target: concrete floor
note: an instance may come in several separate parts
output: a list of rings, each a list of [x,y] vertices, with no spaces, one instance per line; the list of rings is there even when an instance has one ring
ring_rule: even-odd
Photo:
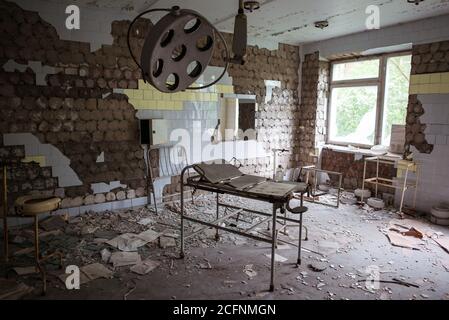
[[[156,246],[151,249],[149,255],[152,259],[161,261],[161,266],[147,275],[143,276],[130,272],[128,267],[117,268],[112,279],[98,279],[82,285],[80,290],[67,290],[56,276],[60,271],[50,271],[48,292],[45,298],[33,293],[27,299],[192,299],[196,300],[207,299],[377,299],[449,299],[449,273],[444,266],[448,266],[449,254],[428,238],[420,251],[393,247],[381,231],[395,215],[386,211],[368,212],[355,206],[343,205],[338,209],[329,208],[321,205],[309,204],[309,212],[305,214],[305,225],[309,227],[309,240],[303,243],[304,248],[301,267],[296,265],[297,248],[281,246],[277,253],[289,261],[276,264],[276,288],[274,293],[268,292],[270,259],[264,255],[270,253],[269,245],[249,240],[245,241],[239,237],[228,238],[225,234],[220,242],[214,243],[201,237],[188,243],[185,260],[177,259],[178,248],[161,249]],[[378,290],[367,290],[364,280],[369,276],[369,268],[380,271],[380,280],[398,279],[415,284],[420,288],[381,283]],[[39,288],[39,277],[31,275],[20,280]],[[251,264],[258,274],[250,279],[243,271],[244,267]],[[432,230],[449,236],[449,228],[428,225]],[[269,211],[267,204],[251,201],[250,206]],[[322,273],[311,270],[310,264],[326,268]],[[290,228],[290,238],[297,238],[297,228]],[[212,269],[200,269],[199,264],[209,262]],[[307,249],[320,253],[310,253]]]

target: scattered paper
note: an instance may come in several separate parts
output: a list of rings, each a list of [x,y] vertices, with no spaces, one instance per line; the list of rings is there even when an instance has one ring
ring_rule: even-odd
[[[146,260],[133,266],[129,269],[133,272],[141,275],[145,275],[152,271],[161,265],[159,261],[150,260]]]
[[[102,278],[109,279],[113,277],[113,272],[100,263],[92,263],[94,264],[87,265],[80,268],[80,271],[86,275],[90,280],[94,280],[100,278]]]
[[[288,259],[284,257],[277,254],[275,254],[275,260],[276,262],[280,262],[282,263],[288,261]],[[271,254],[265,254],[265,256],[271,259]]]
[[[292,247],[290,245],[286,244],[280,244],[277,246],[277,250],[288,250]]]
[[[176,240],[174,238],[162,236],[162,237],[159,238],[160,242],[160,247],[164,249],[167,248],[171,247],[175,247],[176,245]]]
[[[172,238],[176,239],[180,237],[180,235],[173,230],[164,230],[163,232],[163,236]]]
[[[119,267],[131,265],[135,265],[141,262],[141,258],[139,254],[136,252],[113,252],[110,258],[110,263],[112,263],[114,267]]]
[[[144,241],[146,241],[146,243],[152,242],[158,239],[161,235],[161,233],[155,231],[150,229],[150,230],[145,231],[137,235],[138,238]]]
[[[94,263],[81,267],[80,270],[80,285],[85,284],[91,281],[101,278],[109,279],[113,277],[113,272],[100,263]],[[58,277],[64,284],[69,274],[64,273],[58,276]]]
[[[144,218],[140,220],[139,219],[138,224],[145,226],[149,225],[149,224],[153,223],[153,219],[151,218]]]
[[[29,267],[15,267],[13,270],[20,276],[31,274],[33,274],[37,272],[36,270],[36,266],[31,266]]]
[[[145,245],[150,242],[155,241],[161,234],[153,230],[148,230],[139,234],[127,233],[123,234],[112,239],[106,242],[107,244],[120,250],[126,252],[132,252],[136,251],[141,247]]]

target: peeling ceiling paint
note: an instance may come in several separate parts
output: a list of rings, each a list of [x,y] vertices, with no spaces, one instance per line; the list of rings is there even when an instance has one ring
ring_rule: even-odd
[[[249,36],[266,40],[293,44],[314,42],[342,36],[349,34],[366,31],[365,22],[368,16],[365,12],[368,5],[377,5],[380,9],[381,27],[385,27],[445,14],[449,14],[449,0],[426,0],[419,5],[410,4],[405,0],[265,0],[261,0],[261,10],[248,14]],[[108,8],[123,12],[136,14],[150,8],[165,8],[177,5],[198,11],[205,16],[221,30],[232,32],[234,23],[233,18],[237,10],[238,0],[185,0],[181,1],[177,0],[78,0],[77,4],[83,7]],[[322,30],[314,27],[314,21],[329,20],[329,27]],[[50,3],[60,3],[66,0],[44,0]]]

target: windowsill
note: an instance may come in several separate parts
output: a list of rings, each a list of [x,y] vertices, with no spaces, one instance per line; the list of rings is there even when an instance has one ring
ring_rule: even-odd
[[[395,154],[389,152],[386,154],[370,150],[370,149],[351,147],[335,145],[329,144],[327,144],[322,147],[335,151],[345,153],[349,153],[361,156],[375,156],[384,155],[388,156],[401,158],[401,155]]]

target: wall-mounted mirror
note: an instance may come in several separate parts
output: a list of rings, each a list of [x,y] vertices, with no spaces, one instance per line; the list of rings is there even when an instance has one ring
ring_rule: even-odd
[[[213,142],[243,140],[241,141],[253,140],[257,140],[256,127],[256,120],[257,104],[254,96],[250,95],[225,95],[220,98],[220,109],[218,122],[214,133]]]

